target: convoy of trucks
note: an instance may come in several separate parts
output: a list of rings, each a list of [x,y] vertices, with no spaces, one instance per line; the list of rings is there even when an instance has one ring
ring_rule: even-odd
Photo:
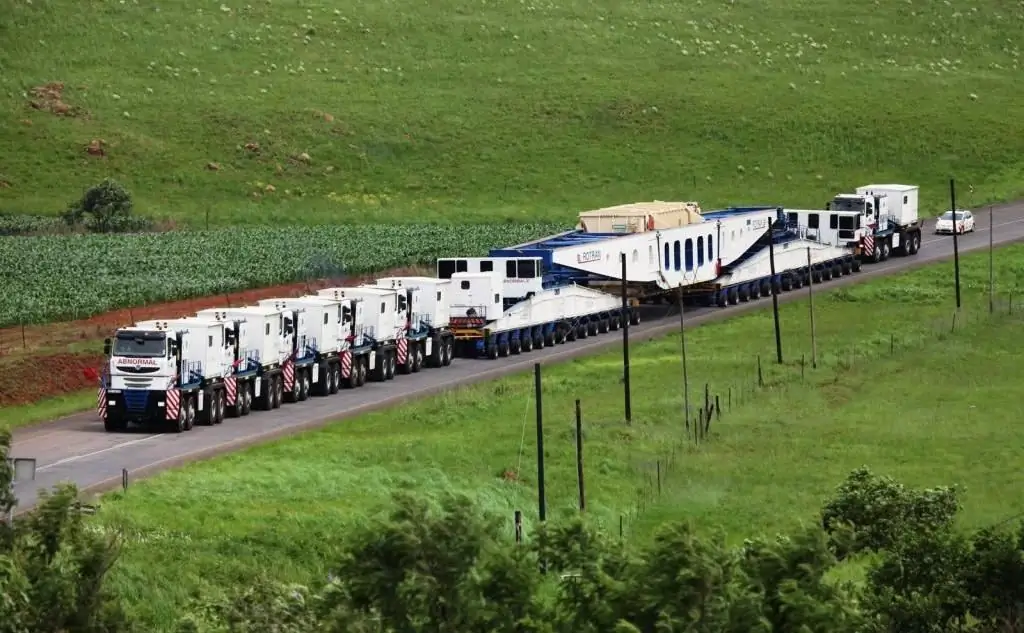
[[[190,316],[138,322],[118,329],[104,344],[108,362],[101,379],[96,409],[107,431],[125,430],[130,424],[157,425],[178,433],[250,414],[253,408],[267,410],[360,387],[368,381],[387,382],[402,374],[449,366],[455,357],[494,359],[569,342],[640,323],[636,304],[681,296],[689,303],[726,306],[858,271],[864,262],[881,262],[892,254],[911,256],[919,252],[921,241],[917,186],[889,184],[858,187],[853,194],[838,194],[820,211],[757,206],[702,212],[696,202],[647,202],[582,212],[576,229],[528,243],[492,250],[487,257],[445,258],[437,260],[437,276],[387,277],[359,286],[326,288],[314,295],[266,299],[247,307],[210,308]]]

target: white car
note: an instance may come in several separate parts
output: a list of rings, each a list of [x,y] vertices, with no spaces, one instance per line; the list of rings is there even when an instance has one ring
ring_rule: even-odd
[[[956,215],[956,233],[962,234],[975,231],[975,219],[972,213],[967,210],[957,210]],[[935,228],[935,234],[953,234],[954,228],[953,212],[948,211],[937,218]]]

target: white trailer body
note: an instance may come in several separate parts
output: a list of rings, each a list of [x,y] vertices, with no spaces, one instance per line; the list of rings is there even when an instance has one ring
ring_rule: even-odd
[[[805,268],[809,265],[818,266],[847,257],[850,253],[849,249],[842,247],[805,239],[798,239],[776,245],[774,254],[776,275],[782,275],[790,271]],[[723,286],[747,283],[771,277],[771,254],[766,248],[722,276],[717,282]],[[807,261],[810,253],[810,262]]]
[[[765,235],[771,222],[776,218],[777,209],[770,207],[752,207],[710,212],[702,216],[693,213],[686,225],[626,234],[589,234],[584,231],[563,234],[507,248],[491,250],[491,255],[504,257],[525,256],[541,253],[550,263],[553,272],[572,270],[605,280],[620,280],[622,276],[620,254],[626,257],[626,277],[628,283],[654,286],[662,291],[689,285],[712,282],[719,276],[721,270],[747,254]]]
[[[197,312],[198,317],[230,321],[245,321],[248,325],[249,340],[244,343],[242,349],[246,351],[252,350],[257,353],[260,364],[267,369],[278,366],[292,353],[289,337],[285,332],[285,313],[280,309],[262,306],[249,306],[208,309]]]
[[[392,342],[401,337],[408,326],[409,315],[406,294],[397,290],[363,286],[357,287],[339,287],[320,290],[317,296],[332,298],[337,300],[352,299],[360,299],[365,303],[364,314],[367,336],[382,342]]]
[[[451,276],[451,326],[459,354],[465,356],[495,358],[571,341],[615,329],[626,319],[635,324],[639,322],[637,313],[622,310],[619,297],[593,289],[573,284],[546,289],[515,302],[506,310],[501,292],[503,281],[497,273],[457,273]]]
[[[460,273],[477,274],[494,274],[502,280],[501,294],[508,299],[524,298],[530,294],[540,292],[543,288],[542,258],[526,256],[511,256],[506,257],[442,258],[437,260],[437,278],[443,280],[451,279],[453,275]]]
[[[452,284],[450,279],[443,279],[420,276],[392,277],[377,279],[375,285],[382,288],[409,289],[419,292],[418,307],[414,306],[413,315],[413,320],[425,321],[432,328],[446,328],[449,324],[450,308],[449,297]]]
[[[258,301],[258,306],[277,308],[287,315],[295,315],[295,334],[300,346],[304,343],[325,354],[339,352],[345,337],[342,333],[342,301],[316,297],[311,299],[295,298],[272,298]]]
[[[875,184],[856,187],[856,194],[863,196],[884,196],[886,200],[887,211],[896,224],[904,226],[917,222],[918,218],[919,187],[911,185],[893,184]]]

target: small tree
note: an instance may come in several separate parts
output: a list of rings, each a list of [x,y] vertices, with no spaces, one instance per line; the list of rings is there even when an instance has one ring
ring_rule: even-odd
[[[100,183],[88,189],[81,199],[72,204],[62,215],[63,220],[70,226],[84,225],[87,230],[100,233],[123,232],[148,228],[149,224],[146,220],[134,217],[132,195],[123,185],[108,177]]]

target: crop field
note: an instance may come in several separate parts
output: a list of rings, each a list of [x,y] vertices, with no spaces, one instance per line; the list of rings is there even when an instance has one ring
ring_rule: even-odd
[[[577,209],[641,199],[698,199],[707,207],[740,202],[766,202],[819,207],[828,196],[867,181],[908,181],[922,186],[922,205],[929,214],[944,204],[944,183],[951,173],[975,188],[973,204],[1014,197],[1024,172],[1024,110],[1020,80],[1024,6],[1019,1],[915,0],[858,5],[835,0],[660,2],[546,0],[512,3],[441,0],[430,2],[149,2],[134,0],[3,0],[0,40],[19,43],[0,52],[0,211],[54,215],[103,176],[117,177],[134,193],[141,214],[196,226],[261,223],[570,221]]]
[[[469,225],[456,231],[445,225],[399,225],[254,228],[124,235],[66,235],[0,238],[0,279],[6,299],[0,307],[0,326],[82,318],[117,308],[214,294],[311,279],[338,278],[417,264],[431,264],[437,257],[485,255],[489,248],[514,244],[569,228],[554,224]]]
[[[771,311],[761,311],[687,331],[688,371],[693,400],[702,402],[705,383],[726,409],[699,447],[688,441],[684,424],[679,335],[662,338],[632,347],[633,425],[623,424],[619,350],[543,370],[548,516],[557,517],[576,511],[576,481],[573,410],[576,397],[582,402],[588,517],[615,532],[623,515],[628,539],[646,539],[655,520],[693,516],[706,529],[720,524],[734,540],[784,529],[809,518],[846,472],[863,464],[913,485],[966,484],[968,521],[982,524],[1007,514],[1005,498],[1023,482],[1017,465],[1024,456],[1015,349],[1024,331],[1024,305],[1009,312],[1010,295],[1024,284],[1024,245],[997,250],[998,315],[987,315],[987,257],[975,254],[963,260],[965,306],[953,331],[949,263],[815,295],[818,367],[811,369],[808,307],[805,300],[781,305],[785,365],[775,365]],[[536,516],[536,453],[532,375],[518,375],[353,419],[319,431],[163,474],[106,497],[97,516],[101,526],[123,528],[130,541],[115,580],[155,630],[167,630],[179,606],[194,591],[207,594],[271,568],[280,579],[305,580],[324,573],[347,530],[386,507],[392,490],[402,489],[429,497],[451,490],[469,494],[484,509],[511,519],[514,508],[524,510],[528,535]],[[637,492],[674,453],[661,496],[636,517]],[[755,389],[758,355],[762,360],[765,388]]]

